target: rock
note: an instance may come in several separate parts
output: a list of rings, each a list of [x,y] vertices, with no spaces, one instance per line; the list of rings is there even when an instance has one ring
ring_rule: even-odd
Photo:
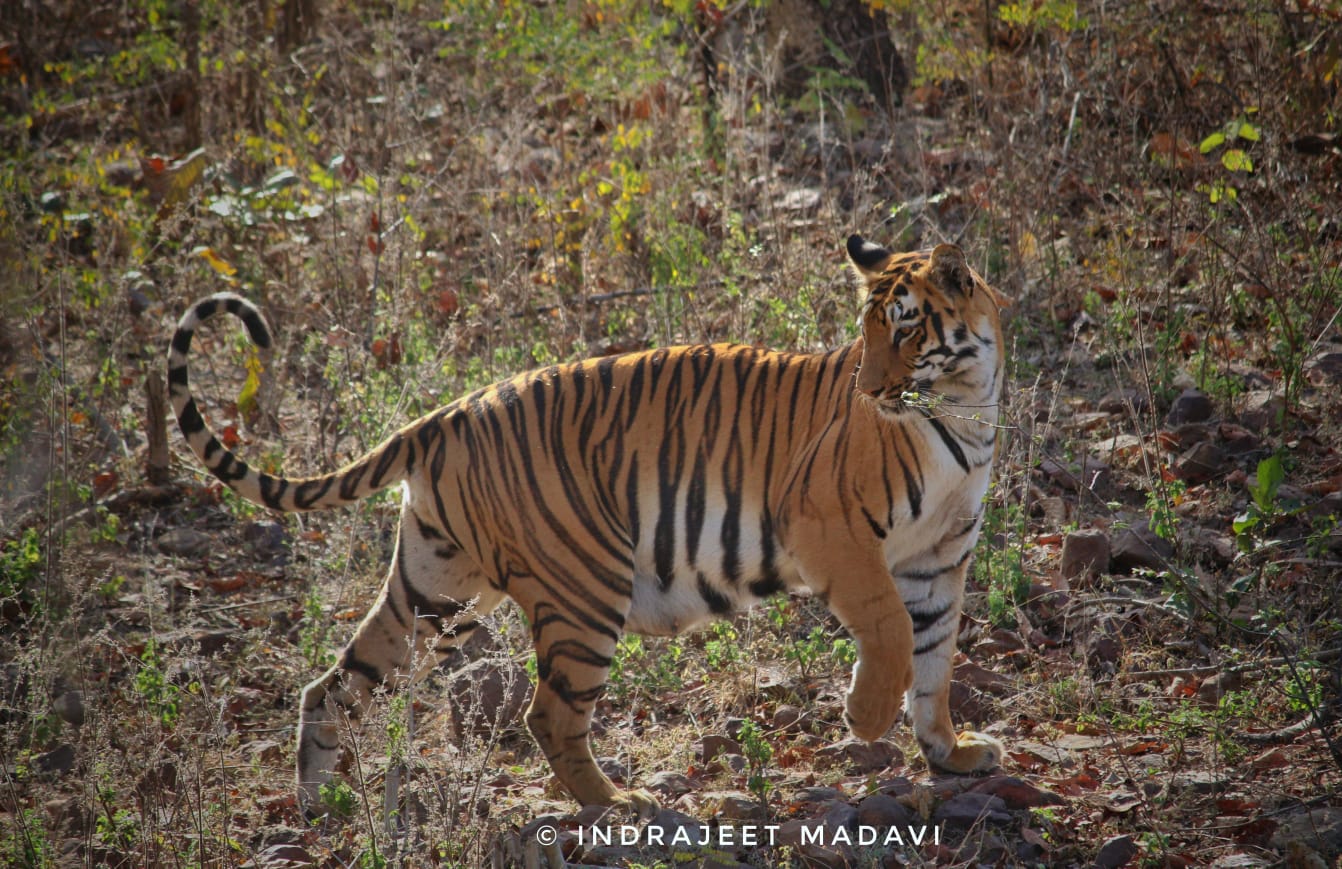
[[[855,738],[849,738],[816,752],[816,760],[821,765],[846,765],[849,771],[855,773],[875,772],[896,764],[904,764],[903,754],[894,744],[884,739],[869,743]]]
[[[623,783],[628,781],[631,774],[630,767],[627,761],[617,757],[607,756],[596,758],[597,765],[613,782]]]
[[[1220,475],[1227,469],[1228,459],[1223,450],[1208,440],[1195,445],[1182,454],[1175,462],[1174,473],[1181,480],[1194,484],[1206,482]]]
[[[448,706],[454,732],[459,739],[470,733],[486,737],[497,727],[505,727],[518,719],[529,700],[531,686],[525,670],[511,660],[491,657],[472,662],[450,674],[447,694],[455,699]]]
[[[706,764],[711,762],[723,753],[740,755],[742,751],[742,745],[734,739],[718,734],[708,734],[701,738],[699,745],[699,758],[701,762]]]
[[[1227,422],[1222,422],[1217,429],[1217,436],[1223,448],[1228,455],[1240,456],[1258,449],[1261,444],[1261,437],[1241,426]]]
[[[68,743],[63,743],[52,750],[33,756],[31,761],[33,767],[37,772],[54,777],[62,776],[73,769],[76,757],[74,746]]]
[[[272,521],[248,522],[242,529],[243,540],[250,545],[257,556],[264,559],[277,558],[287,556],[288,552],[289,536],[287,530],[280,523]]]
[[[1175,791],[1190,790],[1199,794],[1207,794],[1218,793],[1225,790],[1231,781],[1225,773],[1209,770],[1194,770],[1175,774],[1170,781],[1170,788]]]
[[[1102,634],[1091,637],[1087,647],[1088,657],[1094,662],[1110,665],[1117,663],[1123,652],[1123,648],[1120,642],[1114,637],[1108,634]]]
[[[1050,458],[1041,461],[1039,468],[1047,477],[1064,490],[1076,492],[1082,490],[1105,491],[1108,487],[1111,474],[1109,467],[1104,463],[1090,456],[1085,456],[1078,467],[1067,465]]]
[[[909,809],[893,796],[878,792],[862,800],[856,808],[856,821],[859,826],[880,828],[903,827],[914,824],[918,820]]]
[[[1009,824],[1012,820],[1005,803],[1000,797],[985,793],[966,792],[950,798],[937,807],[932,816],[933,823],[938,823],[964,830],[982,824]]]
[[[1244,678],[1242,673],[1230,671],[1222,671],[1205,680],[1198,686],[1197,693],[1198,700],[1204,704],[1211,706],[1217,705],[1221,698],[1230,692],[1240,690],[1244,685]]]
[[[1055,793],[1043,790],[1028,782],[1016,777],[1005,775],[997,775],[985,779],[972,786],[968,792],[988,794],[1000,798],[1009,810],[1024,809],[1053,805],[1065,805],[1067,800]]]
[[[687,776],[681,773],[666,771],[659,771],[651,776],[645,781],[648,789],[660,792],[672,798],[688,793],[693,789],[693,784]]]
[[[1206,562],[1222,566],[1228,565],[1237,555],[1236,544],[1230,536],[1205,527],[1196,526],[1189,529],[1181,529],[1181,537],[1194,555]]]
[[[1214,412],[1214,406],[1209,396],[1199,390],[1193,389],[1187,389],[1174,399],[1167,417],[1167,423],[1172,426],[1176,426],[1186,423],[1202,422],[1211,418]]]
[[[1063,577],[1072,580],[1084,577],[1093,578],[1108,570],[1110,558],[1110,542],[1106,533],[1098,529],[1083,529],[1067,534],[1063,541],[1061,557],[1060,571]]]
[[[1317,355],[1306,362],[1303,369],[1306,377],[1310,383],[1316,386],[1337,386],[1342,385],[1342,352],[1328,352]]]
[[[53,700],[52,708],[61,719],[72,725],[78,727],[83,724],[86,716],[82,693],[77,690],[70,690],[62,693]]]
[[[774,712],[772,722],[774,727],[779,730],[796,731],[806,729],[811,722],[811,717],[800,708],[790,704],[780,704]]]
[[[1284,417],[1286,405],[1282,396],[1266,390],[1256,390],[1243,395],[1243,407],[1239,414],[1239,422],[1251,432],[1264,432],[1276,428]]]
[[[786,193],[776,202],[776,206],[779,210],[792,212],[811,211],[820,205],[822,197],[821,190],[814,188],[796,188]]]
[[[1015,688],[1014,680],[1001,674],[983,667],[972,661],[967,661],[955,667],[953,673],[954,679],[972,688],[994,695],[1002,695],[1012,692]]]
[[[829,833],[823,820],[814,818],[805,820],[797,819],[780,824],[776,835],[778,844],[789,846],[802,858],[802,865],[827,869],[845,869],[851,865],[849,858],[839,849],[827,847],[823,844],[830,841]],[[803,836],[803,830],[808,831],[806,839]],[[822,831],[817,833],[809,831]]]
[[[1269,861],[1255,855],[1239,852],[1218,857],[1211,865],[1212,869],[1257,869],[1271,865]]]
[[[1110,560],[1112,569],[1119,572],[1130,572],[1135,569],[1144,569],[1158,571],[1166,568],[1168,561],[1173,555],[1173,548],[1170,543],[1159,537],[1150,528],[1147,522],[1121,530],[1111,542],[1111,556]]]
[[[1129,864],[1137,855],[1140,848],[1131,835],[1118,835],[1107,840],[1101,847],[1095,858],[1094,869],[1119,869]]]
[[[187,528],[173,528],[166,532],[158,538],[157,543],[159,550],[165,554],[193,558],[202,556],[211,550],[214,545],[214,539],[209,535]]]
[[[1331,867],[1342,854],[1342,807],[1317,807],[1307,812],[1291,815],[1283,819],[1271,839],[1272,846],[1281,850],[1289,850],[1292,845],[1303,846],[1319,853]]]
[[[1204,423],[1185,423],[1159,433],[1159,440],[1161,444],[1172,450],[1182,452],[1200,443],[1211,440],[1213,432],[1211,425]]]
[[[766,816],[766,809],[755,796],[741,791],[713,791],[702,793],[701,799],[706,811],[726,819],[744,821],[763,820]]]
[[[242,864],[243,869],[292,869],[317,865],[318,861],[309,851],[299,844],[283,843],[269,846],[258,852],[250,859]]]
[[[799,789],[790,796],[790,802],[802,804],[821,804],[836,801],[844,801],[847,797],[841,789],[827,786],[810,786]]]
[[[1133,389],[1122,389],[1109,393],[1100,399],[1097,405],[1097,409],[1111,415],[1129,413],[1144,414],[1149,408],[1149,398],[1145,391]]]

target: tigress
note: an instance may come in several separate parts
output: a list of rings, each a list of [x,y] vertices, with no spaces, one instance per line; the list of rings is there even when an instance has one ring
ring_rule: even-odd
[[[320,810],[319,787],[332,778],[339,752],[340,714],[359,719],[379,685],[421,677],[463,642],[507,595],[522,609],[534,638],[537,682],[525,720],[560,782],[577,801],[649,813],[657,804],[646,790],[620,791],[596,765],[589,743],[589,725],[622,632],[669,636],[793,589],[819,595],[852,636],[858,653],[845,703],[845,721],[855,737],[874,741],[890,730],[902,708],[929,765],[959,774],[986,771],[999,764],[1004,746],[992,736],[954,730],[947,699],[967,568],[980,530],[994,449],[1005,357],[998,309],[1006,303],[970,266],[960,248],[946,243],[924,252],[893,253],[854,235],[845,244],[861,298],[860,335],[851,345],[816,355],[721,344],[656,349],[545,367],[473,392],[405,426],[367,454],[334,473],[297,480],[258,472],[222,445],[201,416],[188,383],[188,354],[196,327],[222,310],[241,318],[255,344],[268,347],[271,332],[255,305],[226,292],[200,300],[180,318],[167,359],[172,404],[185,439],[207,469],[245,499],[281,512],[344,506],[400,482],[403,493],[398,535],[386,584],[333,667],[303,689],[297,741],[298,802],[309,815]]]

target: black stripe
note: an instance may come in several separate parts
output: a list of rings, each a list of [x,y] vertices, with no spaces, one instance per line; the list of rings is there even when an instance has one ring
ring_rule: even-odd
[[[939,420],[931,416],[928,410],[920,408],[920,410],[937,433],[956,461],[966,473],[970,470],[969,464],[959,443],[954,437],[942,424]]]

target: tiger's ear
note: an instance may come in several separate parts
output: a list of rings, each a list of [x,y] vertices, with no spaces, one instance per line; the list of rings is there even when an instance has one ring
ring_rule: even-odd
[[[963,252],[957,245],[943,243],[938,245],[933,249],[928,267],[928,274],[933,283],[949,296],[969,297],[974,289],[974,279]]]
[[[860,284],[861,288],[865,289],[868,282],[880,276],[892,255],[891,252],[880,246],[867,241],[855,233],[847,239],[846,247],[851,267]]]

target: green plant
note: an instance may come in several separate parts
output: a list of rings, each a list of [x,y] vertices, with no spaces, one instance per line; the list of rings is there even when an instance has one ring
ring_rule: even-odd
[[[724,670],[740,661],[743,655],[739,642],[739,635],[730,621],[721,620],[713,623],[710,629],[710,638],[705,641],[704,648],[707,665],[710,671],[716,672]]]
[[[1022,507],[1018,502],[999,503],[994,499],[986,498],[983,527],[976,548],[974,563],[975,578],[987,589],[989,619],[998,625],[1014,623],[1014,608],[1026,600],[1030,586],[1030,580],[1024,566],[1024,543],[1026,527],[1026,517]]]
[[[1187,492],[1187,485],[1182,480],[1172,479],[1162,481],[1148,490],[1146,494],[1146,507],[1150,517],[1149,526],[1152,532],[1162,539],[1173,544],[1177,541],[1177,528],[1179,518],[1175,508],[1182,502]]]
[[[1247,107],[1242,115],[1226,123],[1223,128],[1210,134],[1201,141],[1198,151],[1205,156],[1221,149],[1223,145],[1230,145],[1220,152],[1220,163],[1229,175],[1217,178],[1211,182],[1197,184],[1196,189],[1206,194],[1210,202],[1215,205],[1223,201],[1236,201],[1239,190],[1229,182],[1241,174],[1251,174],[1254,170],[1252,159],[1240,142],[1245,145],[1257,142],[1262,138],[1259,128],[1247,119],[1249,115],[1258,112],[1257,107]]]
[[[329,666],[334,660],[331,640],[332,626],[325,612],[319,589],[314,585],[309,588],[304,598],[303,609],[303,623],[299,633],[299,647],[307,664],[310,669],[321,669]]]
[[[321,804],[333,816],[343,818],[352,817],[358,806],[357,794],[350,784],[342,779],[334,779],[329,782],[321,784],[319,788],[319,797]]]
[[[0,841],[0,862],[7,866],[20,867],[24,869],[45,869],[56,865],[56,852],[46,833],[42,815],[34,809],[26,808],[12,816],[13,827]]]
[[[742,723],[737,738],[742,747],[742,753],[748,764],[747,788],[759,799],[762,804],[766,805],[773,785],[764,773],[773,756],[773,749],[765,737],[763,730],[753,720],[747,719]]]
[[[1279,516],[1278,491],[1286,476],[1281,456],[1275,454],[1258,462],[1254,480],[1248,486],[1251,500],[1245,511],[1235,517],[1232,523],[1232,529],[1235,534],[1238,547],[1244,552],[1252,552],[1268,528]]]
[[[180,697],[181,689],[167,678],[162,665],[156,641],[151,637],[146,642],[139,659],[134,681],[135,690],[143,699],[156,719],[166,728],[171,727],[178,719],[180,712]]]
[[[18,538],[7,542],[0,554],[0,598],[19,598],[30,597],[33,591],[32,586],[37,578],[42,561],[42,554],[40,546],[40,533],[36,527],[26,528]]]

